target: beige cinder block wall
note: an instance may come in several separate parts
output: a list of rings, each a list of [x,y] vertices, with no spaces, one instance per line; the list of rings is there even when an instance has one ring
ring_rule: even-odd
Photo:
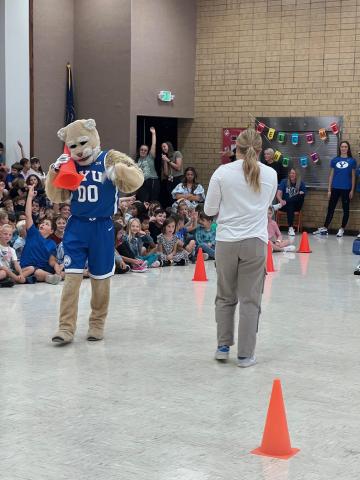
[[[289,0],[197,0],[197,40],[194,120],[181,120],[179,131],[179,145],[184,153],[186,164],[195,166],[199,172],[201,181],[207,185],[210,175],[219,163],[221,140],[221,128],[226,127],[246,126],[250,123],[249,113],[253,116],[311,116],[344,115],[343,139],[349,140],[355,154],[359,150],[360,46],[360,0],[303,1]],[[305,226],[321,225],[324,220],[327,202],[325,192],[310,192],[306,199],[304,214]],[[349,229],[360,229],[360,202],[358,193],[351,207]],[[341,213],[337,213],[332,224],[338,228]]]

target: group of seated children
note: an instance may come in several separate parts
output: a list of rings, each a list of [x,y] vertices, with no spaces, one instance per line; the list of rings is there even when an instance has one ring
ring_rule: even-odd
[[[174,265],[179,266],[194,262],[199,248],[203,249],[205,260],[215,258],[215,237],[216,225],[212,223],[212,219],[204,214],[200,205],[196,209],[190,209],[185,201],[177,201],[177,208],[164,211],[158,202],[146,203],[136,202],[132,196],[121,200],[119,211],[113,216],[115,236],[115,273],[144,272],[151,268],[156,268]],[[10,287],[14,284],[44,282],[57,285],[64,277],[63,252],[62,241],[67,221],[71,213],[68,204],[60,205],[59,214],[55,215],[53,208],[42,208],[41,212],[37,210],[35,185],[29,184],[27,192],[24,217],[16,223],[6,210],[0,208],[0,287]],[[84,276],[88,275],[85,269]]]
[[[25,214],[26,220],[19,221],[16,225],[16,229],[8,223],[9,221],[6,211],[0,212],[0,287],[10,287],[17,283],[25,283],[46,282],[52,284],[58,284],[64,276],[63,270],[63,266],[59,261],[56,242],[51,237],[54,233],[53,223],[50,219],[45,217],[39,221],[37,226],[34,225],[32,206],[33,200],[36,194],[34,186],[30,186],[28,192],[25,209]]]
[[[212,223],[212,218],[206,216],[201,210],[200,206],[196,209],[192,209],[189,216],[188,207],[184,202],[179,202],[175,213],[171,208],[165,212],[157,201],[145,205],[140,202],[136,202],[128,208],[121,207],[122,215],[114,217],[115,231],[115,251],[116,273],[124,273],[130,270],[134,272],[143,272],[150,268],[164,267],[173,265],[178,266],[187,265],[190,261],[195,262],[198,249],[202,248],[204,252],[204,259],[215,259],[215,229]]]

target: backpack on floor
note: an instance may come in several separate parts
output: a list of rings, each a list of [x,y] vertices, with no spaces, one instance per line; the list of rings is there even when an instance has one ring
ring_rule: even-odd
[[[356,255],[360,255],[360,238],[356,238],[353,243],[352,252]]]

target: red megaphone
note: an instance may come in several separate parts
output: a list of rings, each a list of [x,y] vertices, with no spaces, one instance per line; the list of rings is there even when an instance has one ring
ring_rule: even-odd
[[[74,191],[79,187],[84,177],[77,172],[74,160],[70,158],[70,160],[62,165],[61,166],[58,174],[54,180],[53,185],[58,188]],[[70,156],[70,152],[66,145],[64,148],[64,153]]]

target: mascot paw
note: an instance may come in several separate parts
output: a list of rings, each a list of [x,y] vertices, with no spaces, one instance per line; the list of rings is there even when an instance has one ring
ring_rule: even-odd
[[[108,177],[119,189],[122,193],[130,193],[139,189],[144,181],[144,177],[142,171],[130,157],[123,153],[114,150],[110,150],[107,155],[106,160],[106,172]]]

